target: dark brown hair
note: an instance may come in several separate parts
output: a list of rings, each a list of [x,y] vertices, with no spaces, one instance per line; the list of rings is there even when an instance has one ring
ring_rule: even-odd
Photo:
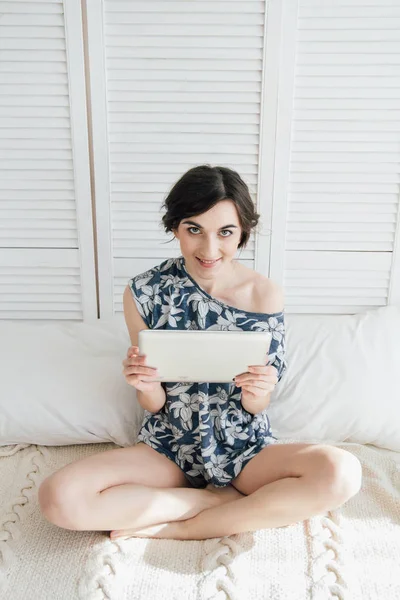
[[[176,182],[168,194],[162,207],[168,212],[163,216],[162,222],[167,233],[177,229],[181,220],[190,217],[206,212],[222,200],[230,200],[235,204],[242,230],[242,234],[238,248],[242,248],[246,246],[253,228],[257,225],[260,215],[256,212],[255,207],[250,195],[248,187],[237,172],[226,167],[205,165],[200,165],[190,169]]]

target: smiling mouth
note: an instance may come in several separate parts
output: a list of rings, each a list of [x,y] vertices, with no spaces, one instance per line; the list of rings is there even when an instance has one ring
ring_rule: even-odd
[[[196,257],[197,259],[200,263],[201,264],[205,266],[211,266],[215,264],[221,260],[221,258],[211,261],[207,261],[203,260],[198,257]]]

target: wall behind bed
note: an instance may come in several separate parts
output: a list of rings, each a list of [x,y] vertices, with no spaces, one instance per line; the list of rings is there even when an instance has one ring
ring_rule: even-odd
[[[161,230],[161,205],[172,184],[190,167],[205,163],[236,168],[246,182],[261,215],[261,230],[237,256],[240,261],[279,282],[284,287],[287,313],[351,314],[371,308],[400,302],[399,212],[400,152],[400,9],[394,1],[381,6],[378,0],[345,0],[329,3],[318,0],[141,1],[99,0],[17,0],[1,3],[0,42],[0,319],[49,319],[86,320],[122,318],[122,294],[129,278],[179,253],[179,245]]]
[[[65,3],[54,1],[14,1],[0,2],[0,319],[63,319],[82,320],[96,317],[97,310],[91,201],[81,8],[80,0],[69,0]]]

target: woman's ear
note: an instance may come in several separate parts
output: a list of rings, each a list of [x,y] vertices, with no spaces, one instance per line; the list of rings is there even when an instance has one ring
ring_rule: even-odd
[[[178,230],[176,229],[172,229],[172,232],[175,237],[175,238],[179,240]]]

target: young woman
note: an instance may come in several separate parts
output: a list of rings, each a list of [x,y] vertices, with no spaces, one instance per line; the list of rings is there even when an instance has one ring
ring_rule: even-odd
[[[301,443],[279,444],[272,434],[267,412],[271,394],[286,369],[283,293],[273,281],[235,261],[237,250],[244,247],[259,219],[246,185],[237,172],[227,168],[204,165],[188,170],[173,187],[165,201],[164,228],[179,240],[182,256],[164,262],[130,280],[124,294],[124,315],[132,344],[123,363],[125,380],[137,390],[137,399],[145,411],[137,443],[132,447],[113,449],[69,464],[46,479],[39,489],[40,507],[49,521],[65,528],[77,530],[111,530],[111,538],[134,536],[197,540],[292,524],[340,506],[359,491],[362,477],[360,461],[350,453],[330,445]],[[146,357],[138,354],[138,332],[145,328],[212,329],[272,331],[273,339],[265,365],[251,365],[230,384],[152,382],[157,368],[146,365]]]

